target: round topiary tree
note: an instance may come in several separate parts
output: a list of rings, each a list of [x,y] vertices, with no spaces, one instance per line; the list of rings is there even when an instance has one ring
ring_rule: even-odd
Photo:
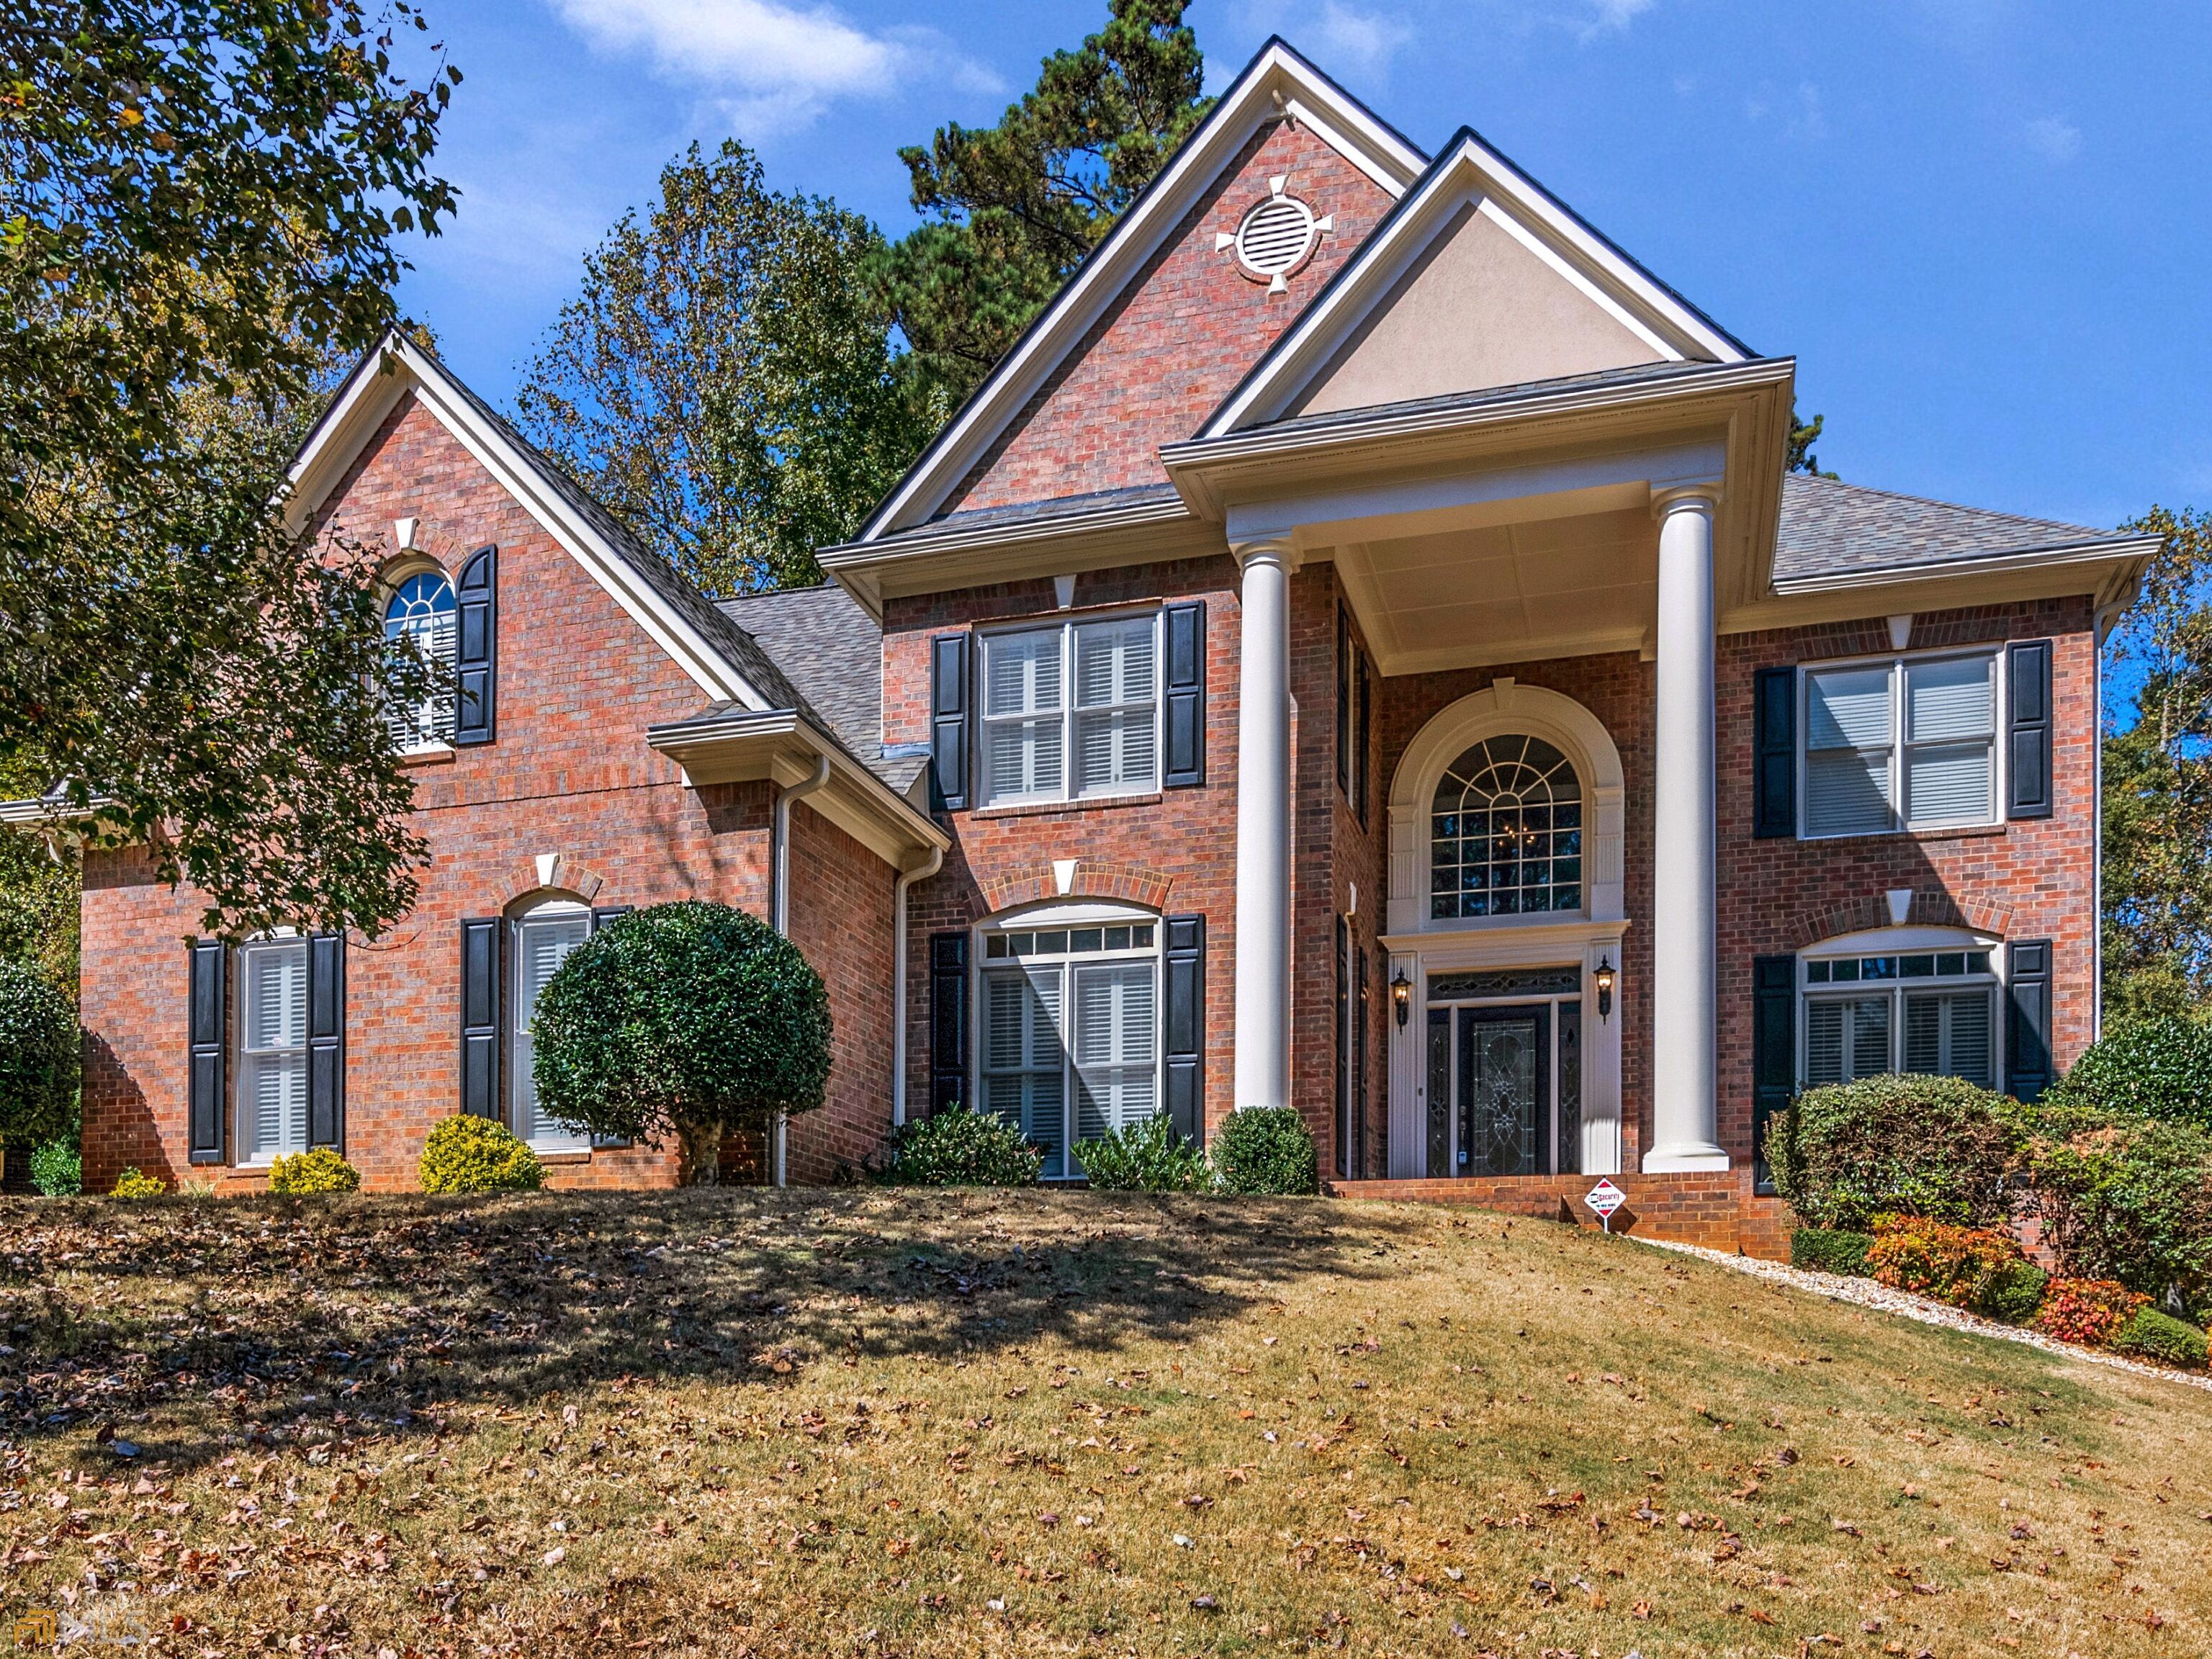
[[[795,946],[744,911],[709,902],[684,901],[642,909],[613,921],[572,951],[539,994],[532,1026],[538,1103],[544,1115],[599,1134],[656,1144],[672,1133],[679,1146],[684,1182],[708,1186],[718,1182],[720,1143],[726,1133],[764,1127],[777,1114],[799,1114],[822,1104],[830,1060],[831,1020],[824,983]]]
[[[78,1022],[70,1000],[42,978],[16,963],[0,960],[0,1133],[9,1142],[36,1144],[57,1139],[72,1133],[80,1060]]]
[[[2118,1030],[2091,1046],[2044,1098],[2052,1109],[2080,1109],[2103,1114],[2122,1113],[2193,1124],[2212,1131],[2212,1022],[2168,1017],[2140,1022]]]

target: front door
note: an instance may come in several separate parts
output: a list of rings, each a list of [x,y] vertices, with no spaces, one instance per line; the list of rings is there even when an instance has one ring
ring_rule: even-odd
[[[1541,1173],[1552,1071],[1549,1049],[1551,1007],[1547,1004],[1463,1007],[1456,1010],[1460,1174],[1473,1176],[1516,1176]]]

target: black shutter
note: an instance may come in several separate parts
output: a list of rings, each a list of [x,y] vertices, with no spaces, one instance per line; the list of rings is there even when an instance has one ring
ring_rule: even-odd
[[[308,1144],[315,1147],[343,1148],[344,1120],[345,936],[342,932],[315,933],[308,938],[307,969]]]
[[[1173,605],[1165,609],[1165,714],[1166,751],[1163,785],[1170,788],[1200,786],[1205,782],[1205,607],[1201,602]]]
[[[963,931],[933,933],[930,939],[931,1006],[931,1070],[930,1109],[932,1113],[966,1103],[969,1019],[969,935]]]
[[[1756,674],[1754,702],[1754,836],[1762,838],[1790,837],[1796,835],[1796,671],[1791,667],[1760,669]]]
[[[2051,1047],[2052,945],[2050,940],[2021,940],[2007,946],[2007,995],[2005,1091],[2023,1103],[2034,1103],[2053,1080]]]
[[[931,681],[932,806],[934,812],[966,810],[969,803],[969,714],[970,635],[963,633],[937,636],[931,641]]]
[[[1340,913],[1335,918],[1334,946],[1334,1050],[1336,1096],[1335,1172],[1340,1177],[1349,1178],[1352,1176],[1351,1067],[1349,1053],[1351,952],[1349,931],[1345,917]]]
[[[1787,1109],[1795,1092],[1796,1053],[1796,962],[1791,955],[1758,956],[1753,961],[1753,1109],[1752,1126],[1755,1186],[1761,1191],[1773,1190],[1765,1153],[1766,1128],[1775,1113]]]
[[[1352,786],[1352,682],[1349,626],[1343,606],[1340,603],[1336,613],[1336,767],[1340,789],[1349,799]]]
[[[224,1110],[226,1056],[226,974],[228,948],[220,939],[195,939],[189,948],[188,1038],[189,1109],[189,1161],[193,1164],[222,1164],[224,1157]]]
[[[1356,659],[1356,701],[1354,739],[1352,805],[1357,819],[1363,829],[1367,826],[1371,737],[1371,684],[1368,660],[1363,651]]]
[[[1206,1129],[1203,1100],[1205,969],[1205,918],[1198,914],[1165,917],[1165,1013],[1164,1048],[1167,1109],[1172,1124],[1194,1146],[1203,1146]]]
[[[591,913],[591,931],[594,933],[621,916],[630,914],[634,908],[630,906],[595,907]],[[625,1137],[603,1135],[594,1133],[591,1142],[595,1148],[627,1147],[631,1144]]]
[[[502,1115],[499,1085],[501,1040],[501,945],[506,925],[501,918],[465,919],[461,923],[461,966],[460,1109],[466,1114],[497,1119]]]
[[[459,747],[490,743],[495,735],[496,548],[486,545],[464,561],[455,584],[458,630],[456,658],[457,695],[453,743]]]
[[[2007,654],[2008,761],[2008,817],[2014,818],[2049,817],[2053,812],[2052,643],[2047,640],[2015,642],[2008,647]]]

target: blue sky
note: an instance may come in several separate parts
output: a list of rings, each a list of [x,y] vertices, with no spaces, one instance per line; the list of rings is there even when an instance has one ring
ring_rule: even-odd
[[[2211,9],[2197,0],[2136,0],[2119,7],[2049,0],[1196,0],[1190,11],[1217,87],[1272,33],[1281,33],[1426,149],[1468,123],[1756,349],[1798,356],[1801,406],[1827,416],[1821,462],[1855,482],[2080,522],[2112,525],[2154,502],[2212,504],[2212,425],[2201,412],[2212,374]],[[1099,26],[1105,0],[980,0],[932,9],[860,0],[428,0],[434,26],[466,77],[448,116],[440,162],[464,194],[448,234],[414,245],[402,305],[435,327],[455,368],[501,403],[576,281],[581,256],[685,143],[735,135],[759,150],[775,185],[831,195],[896,234],[913,221],[896,150],[948,119],[985,125],[1032,78],[1040,57]]]

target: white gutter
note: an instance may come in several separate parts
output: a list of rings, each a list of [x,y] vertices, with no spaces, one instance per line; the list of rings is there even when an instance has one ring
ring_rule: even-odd
[[[831,758],[826,753],[819,757],[814,775],[809,781],[779,790],[772,811],[770,926],[778,935],[787,937],[789,919],[790,809],[792,803],[827,786],[831,775]],[[778,1188],[787,1185],[787,1114],[778,1112],[774,1127],[771,1155],[771,1182]]]
[[[892,1020],[892,1122],[895,1128],[902,1127],[907,1120],[908,1066],[908,897],[912,883],[932,877],[941,870],[945,853],[942,847],[931,848],[927,863],[914,869],[899,871],[894,883],[894,933]]]

